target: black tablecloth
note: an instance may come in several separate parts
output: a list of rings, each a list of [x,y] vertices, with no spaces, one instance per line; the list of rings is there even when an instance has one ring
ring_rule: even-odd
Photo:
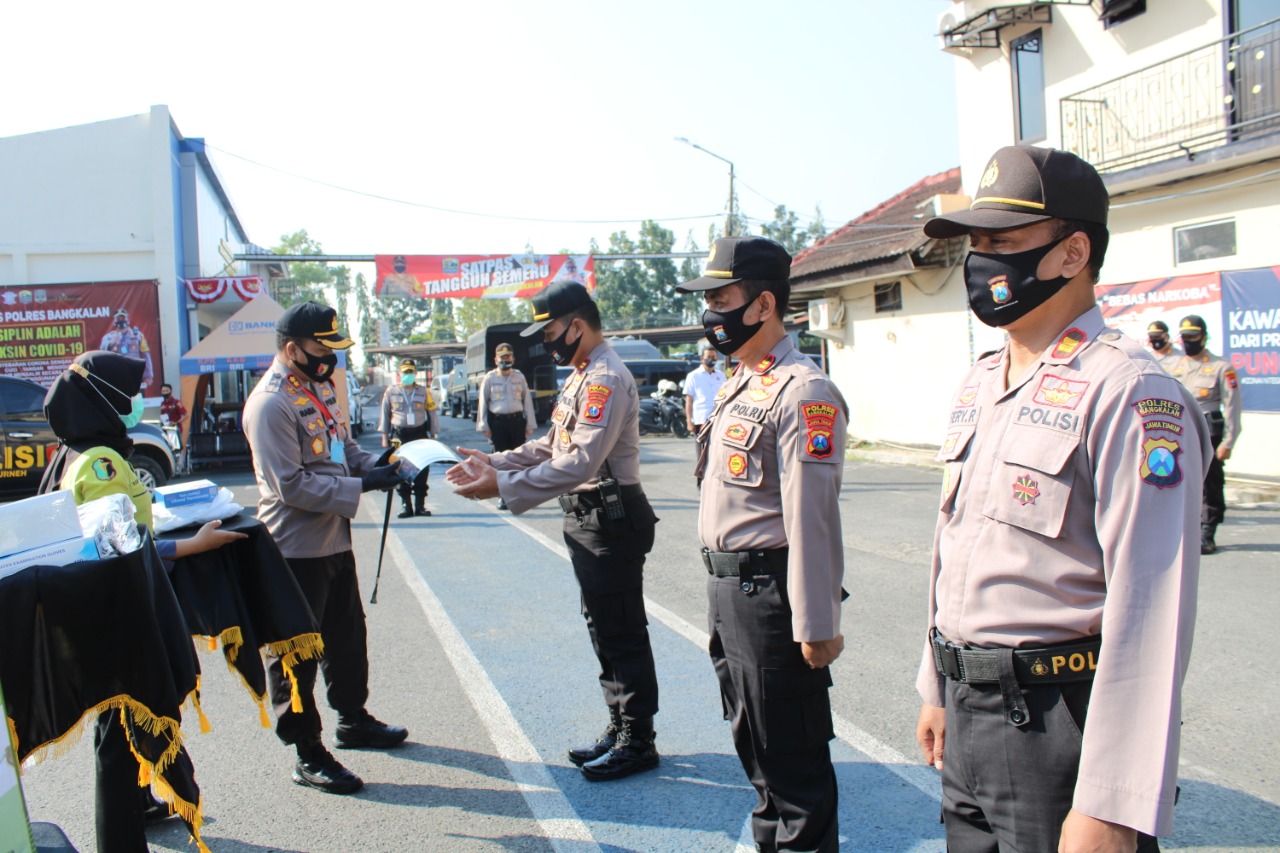
[[[283,555],[262,522],[240,514],[223,522],[222,529],[246,533],[248,537],[217,549],[177,559],[170,578],[191,635],[208,638],[211,644],[220,641],[229,668],[239,675],[259,706],[262,725],[270,725],[265,709],[266,681],[260,648],[282,657],[288,672],[296,662],[321,655],[323,647],[316,620]],[[194,534],[193,528],[162,534],[162,538],[185,538]]]
[[[155,791],[181,815],[198,842],[201,822],[200,795],[180,734],[180,706],[197,691],[199,667],[183,615],[151,537],[144,531],[143,547],[125,556],[61,566],[33,566],[0,580],[0,677],[20,760],[61,754],[104,712],[119,713],[141,766],[140,784],[154,783]]]

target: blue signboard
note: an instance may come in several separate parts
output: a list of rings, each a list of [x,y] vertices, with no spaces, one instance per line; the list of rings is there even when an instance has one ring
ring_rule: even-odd
[[[1244,411],[1280,412],[1280,268],[1269,267],[1257,269],[1221,272],[1222,307],[1226,341],[1220,342],[1225,356],[1235,369],[1239,378]]]

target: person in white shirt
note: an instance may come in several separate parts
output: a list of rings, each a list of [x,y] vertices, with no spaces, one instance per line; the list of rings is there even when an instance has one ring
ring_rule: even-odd
[[[685,380],[684,387],[686,419],[692,432],[696,435],[708,418],[713,408],[716,396],[726,379],[725,375],[718,367],[718,353],[712,346],[704,346],[702,353],[702,366],[690,372]]]

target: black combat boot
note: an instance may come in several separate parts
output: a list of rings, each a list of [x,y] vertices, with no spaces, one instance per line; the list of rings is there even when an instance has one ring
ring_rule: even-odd
[[[659,763],[659,757],[654,744],[655,736],[651,718],[643,720],[624,721],[614,746],[600,758],[582,765],[583,774],[588,781],[609,781],[623,778],[639,772],[655,769]]]
[[[396,516],[399,518],[410,518],[414,516],[415,512],[408,495],[402,496],[403,510]]]
[[[620,711],[614,707],[610,707],[610,722],[594,744],[571,749],[567,752],[571,763],[579,767],[604,755],[615,745],[618,733],[622,727],[622,722]]]
[[[417,502],[413,513],[418,516],[431,516],[432,513],[425,506],[425,500]]]
[[[1207,555],[1215,553],[1217,549],[1215,538],[1217,525],[1210,523],[1201,523],[1202,532],[1200,554]]]

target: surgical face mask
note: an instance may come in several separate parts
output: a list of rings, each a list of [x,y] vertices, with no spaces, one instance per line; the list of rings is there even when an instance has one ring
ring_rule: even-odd
[[[1018,253],[1000,254],[970,251],[965,262],[965,277],[969,305],[976,317],[987,326],[1002,327],[1014,322],[1043,304],[1065,286],[1071,280],[1062,276],[1047,280],[1037,279],[1036,272],[1041,261],[1067,237],[1063,237],[1046,245]]]
[[[84,371],[80,373],[93,389],[117,414],[126,429],[136,426],[140,423],[145,406],[141,393],[131,396],[95,374]],[[131,410],[128,414],[120,414],[114,405],[98,387],[99,382],[122,397],[126,397],[130,400]],[[73,364],[73,368],[79,366]]]
[[[744,320],[745,313],[756,300],[752,300],[738,308],[723,312],[717,312],[710,309],[705,310],[702,317],[702,322],[706,338],[716,350],[726,355],[731,356],[745,345],[759,330],[763,325],[763,321],[748,324]]]
[[[300,362],[294,360],[293,364],[305,375],[314,381],[329,381],[338,362],[337,353],[329,352],[321,356],[315,356],[298,346],[298,351],[306,361]]]
[[[411,373],[403,373],[401,376],[401,384],[405,387],[412,387],[415,383],[415,374]]]
[[[565,328],[559,337],[548,341],[544,339],[544,347],[557,365],[567,365],[572,362],[581,342],[581,334],[579,334],[577,340],[571,344],[568,340],[569,333],[573,325],[572,321]]]
[[[145,404],[142,396],[139,394],[131,398],[131,412],[126,415],[120,415],[120,419],[127,429],[137,426],[140,422],[144,412]]]
[[[1159,336],[1149,336],[1149,343],[1154,350],[1162,350],[1169,344],[1169,340],[1167,337]]]
[[[1183,337],[1182,340],[1183,349],[1185,354],[1193,357],[1199,355],[1204,349],[1206,341],[1202,338],[1194,340]]]
[[[510,370],[513,366],[513,361],[504,359],[498,361],[498,366],[502,371]]]
[[[702,363],[706,368],[712,369],[716,366],[717,360],[713,358],[708,358],[703,359]]]

